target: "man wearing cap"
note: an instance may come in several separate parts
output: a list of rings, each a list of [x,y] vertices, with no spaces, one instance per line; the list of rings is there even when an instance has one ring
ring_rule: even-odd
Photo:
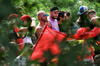
[[[19,30],[23,32],[23,36],[21,37],[23,37],[23,41],[24,45],[28,43],[32,45],[33,46],[32,38],[33,36],[33,29],[34,29],[31,25],[32,21],[31,17],[28,15],[23,15],[21,18],[24,23],[23,22],[23,27],[19,28],[21,29]]]
[[[44,27],[47,23],[48,22],[47,18],[47,14],[43,11],[39,11],[37,14],[37,16],[40,22],[37,26],[35,30],[35,32],[37,39],[39,37]]]
[[[53,7],[50,8],[50,16],[48,18],[49,23],[50,21],[50,26],[48,26],[54,30],[59,31],[59,28],[57,20],[56,20],[58,16],[59,11],[58,7],[53,6]]]
[[[87,27],[88,26],[90,21],[89,22],[88,12],[88,8],[85,6],[80,6],[79,10],[80,11],[76,14],[80,16],[76,22],[77,23],[78,23],[80,27]]]
[[[10,15],[9,16],[9,22],[10,20],[9,24],[11,24],[10,28],[11,26],[11,29],[9,33],[9,37],[14,40],[15,40],[16,44],[18,44],[18,45],[21,51],[23,48],[23,44],[24,46],[23,41],[23,40],[20,34],[19,33],[20,31],[18,27],[19,21],[18,23],[17,18],[20,17],[16,14],[12,14]]]

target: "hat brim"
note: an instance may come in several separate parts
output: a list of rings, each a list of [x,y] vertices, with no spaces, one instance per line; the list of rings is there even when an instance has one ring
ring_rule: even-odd
[[[79,11],[77,14],[78,15],[83,15],[85,12],[80,13]]]
[[[58,10],[52,10],[55,11],[60,11]]]

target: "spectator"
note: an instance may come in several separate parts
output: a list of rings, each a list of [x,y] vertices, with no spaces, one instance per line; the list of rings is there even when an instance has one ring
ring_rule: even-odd
[[[10,28],[11,26],[10,30],[11,28],[10,35],[8,36],[12,37],[9,39],[14,39],[17,44],[18,44],[20,49],[22,50],[23,48],[23,41],[22,37],[19,33],[20,29],[19,31],[18,24],[20,22],[17,21],[18,15],[16,14],[11,14],[9,17],[9,22],[10,20],[9,24],[11,25]]]
[[[89,16],[91,20],[91,24],[92,22],[94,27],[98,27],[99,29],[100,25],[99,21],[100,17],[97,16],[95,11],[92,9],[90,10],[89,11]],[[96,60],[95,57],[96,56],[100,54],[100,40],[99,35],[95,37],[94,40],[95,40],[94,43],[93,45],[95,50],[94,60]],[[95,44],[95,42],[96,40],[97,42],[96,43],[99,43],[97,44]],[[92,42],[93,42],[93,41],[92,40]]]
[[[47,18],[47,14],[43,11],[39,11],[37,14],[39,21],[40,21],[35,30],[36,37],[39,38],[40,35],[44,27],[47,23],[48,22]]]
[[[50,8],[50,16],[48,18],[49,23],[50,21],[50,26],[48,26],[54,30],[59,31],[59,28],[57,20],[56,20],[58,16],[59,11],[58,7],[53,6],[53,7]]]
[[[80,27],[84,27],[89,26],[89,21],[90,23],[88,15],[88,8],[85,6],[80,6],[79,10],[80,11],[76,14],[80,16],[77,20],[76,23],[78,23]]]
[[[68,18],[67,20],[68,17],[66,12],[64,11],[59,11],[58,17],[57,18],[59,29],[61,32],[65,32],[66,34],[67,30],[66,31],[65,26],[62,24],[68,24],[64,22],[67,22]],[[67,29],[67,26],[66,27]],[[64,27],[64,28],[63,29],[63,27]]]
[[[23,22],[23,27],[20,28],[20,29],[23,33],[23,42],[24,44],[28,43],[32,45],[33,45],[32,39],[33,29],[35,28],[31,27],[32,20],[30,16],[28,15],[23,15],[21,18],[24,23]]]
[[[91,20],[91,21],[94,25],[96,27],[100,27],[100,22],[99,24],[100,20],[100,17],[97,16],[95,11],[92,9],[90,10],[89,11],[89,16]]]
[[[95,56],[94,59],[95,66],[100,66],[100,54],[99,54]]]
[[[59,27],[61,26],[59,25],[63,23],[61,22],[67,18],[65,17],[67,17],[65,12],[63,11],[59,11],[57,19]]]

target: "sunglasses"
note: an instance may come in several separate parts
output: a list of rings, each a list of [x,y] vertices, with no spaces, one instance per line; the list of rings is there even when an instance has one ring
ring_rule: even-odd
[[[70,15],[70,13],[65,14],[69,17]]]
[[[44,17],[48,16],[48,14],[43,14],[43,18]]]

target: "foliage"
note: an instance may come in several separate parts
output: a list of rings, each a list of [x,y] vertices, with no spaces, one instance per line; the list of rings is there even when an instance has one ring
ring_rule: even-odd
[[[23,16],[24,14],[32,16],[30,17],[35,17],[36,19],[36,24],[40,23],[39,22],[37,16],[37,12],[41,10],[45,11],[48,15],[49,13],[50,7],[55,6],[59,7],[59,10],[69,11],[71,14],[71,21],[69,21],[74,23],[77,19],[78,18],[77,13],[79,9],[79,8],[81,5],[85,5],[88,6],[88,9],[94,9],[99,17],[100,13],[99,10],[100,10],[99,6],[100,8],[100,1],[98,0],[0,0],[0,16],[1,14],[0,19],[0,44],[5,47],[5,52],[1,53],[0,58],[1,61],[1,57],[6,59],[2,59],[3,62],[9,64],[10,62],[10,65],[15,58],[16,57],[16,53],[19,54],[21,53],[19,51],[15,44],[10,43],[9,36],[8,38],[9,34],[9,31],[11,27],[9,26],[12,26],[7,24],[8,22],[7,20],[9,15],[13,13],[17,13],[17,14],[21,12]],[[83,53],[82,50],[83,49],[82,44],[81,44],[78,42],[69,42],[63,43],[62,41],[62,44],[60,46],[62,50],[62,52],[58,58],[58,66],[63,66],[62,62],[63,63],[65,63],[65,65],[72,66],[74,66],[70,64],[74,63],[75,60],[77,60],[77,55],[81,54],[80,53],[81,51],[82,53],[81,56],[81,58],[83,58],[85,53],[87,52],[84,49]],[[16,7],[20,7],[21,8],[20,11],[16,9],[18,8]],[[64,53],[63,55],[63,51],[66,51],[65,55]],[[45,56],[49,57],[48,54]],[[68,23],[67,27],[69,25]],[[51,58],[50,59],[51,61]]]

